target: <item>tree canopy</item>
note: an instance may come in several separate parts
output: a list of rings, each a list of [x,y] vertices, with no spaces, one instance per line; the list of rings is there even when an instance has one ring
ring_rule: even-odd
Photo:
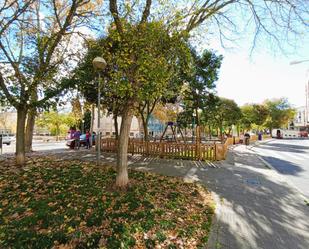
[[[296,112],[294,108],[292,108],[290,104],[286,98],[281,98],[279,99],[265,100],[264,104],[268,110],[269,115],[268,116],[265,122],[265,126],[269,128],[270,132],[273,128],[278,128],[287,127],[289,121],[293,120],[294,117]]]

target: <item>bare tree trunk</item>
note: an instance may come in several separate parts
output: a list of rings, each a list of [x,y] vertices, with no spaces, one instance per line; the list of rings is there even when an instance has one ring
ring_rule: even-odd
[[[114,122],[115,136],[115,137],[117,141],[119,136],[118,125],[118,119],[117,121],[118,116],[117,115],[113,115]]]
[[[142,121],[144,134],[144,141],[148,141],[149,140],[148,127],[148,123],[147,118],[145,121],[144,117],[142,117]]]
[[[126,108],[123,113],[122,118],[120,133],[118,141],[117,160],[117,169],[116,186],[122,188],[126,187],[129,181],[128,176],[127,161],[127,157],[128,145],[130,129],[133,115],[130,112],[129,107],[126,107]]]
[[[90,147],[91,148],[93,144],[93,135],[92,137],[93,131],[94,120],[95,110],[95,106],[93,103],[91,106],[91,116],[90,131],[90,135],[89,139]]]
[[[21,166],[25,164],[25,125],[26,121],[27,109],[23,106],[19,106],[21,107],[17,108],[17,120],[16,139],[16,164]]]
[[[196,114],[196,138],[197,142],[201,142],[201,133],[200,124],[199,120],[198,109],[195,110]]]
[[[26,132],[25,135],[25,153],[30,152],[32,151],[32,147],[33,135],[35,122],[36,112],[36,108],[33,108],[29,110],[27,118]]]

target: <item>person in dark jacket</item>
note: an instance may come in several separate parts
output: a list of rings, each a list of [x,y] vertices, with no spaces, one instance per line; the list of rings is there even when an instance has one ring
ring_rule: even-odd
[[[244,135],[245,140],[245,144],[248,145],[249,145],[250,137],[250,135],[247,131]]]
[[[86,149],[89,149],[90,147],[90,134],[89,130],[86,130]]]
[[[81,133],[80,130],[78,130],[74,133],[74,137],[75,149],[79,149],[80,147],[80,137]]]

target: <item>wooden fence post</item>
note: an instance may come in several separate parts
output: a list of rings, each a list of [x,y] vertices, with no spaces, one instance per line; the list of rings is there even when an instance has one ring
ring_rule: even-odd
[[[160,142],[160,157],[163,158],[164,156],[164,142]]]

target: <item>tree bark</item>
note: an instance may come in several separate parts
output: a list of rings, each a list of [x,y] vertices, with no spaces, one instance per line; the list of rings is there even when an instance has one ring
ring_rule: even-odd
[[[25,135],[25,153],[30,152],[32,151],[32,147],[33,135],[35,122],[36,112],[36,108],[33,108],[29,110],[27,118],[26,132]]]
[[[113,115],[114,122],[115,136],[115,137],[117,141],[119,137],[118,124],[118,119],[117,121],[118,116],[117,115]]]
[[[149,140],[148,129],[148,119],[145,120],[142,116],[142,120],[144,135],[144,141],[148,141]]]
[[[117,187],[124,188],[126,187],[129,181],[128,177],[127,160],[127,156],[129,137],[130,129],[133,115],[130,112],[129,107],[126,107],[123,113],[119,137],[118,141],[117,160],[117,168],[116,185]]]
[[[197,108],[195,109],[196,115],[196,138],[197,142],[201,142],[201,132],[199,119],[198,110]]]
[[[28,111],[27,119],[26,123],[27,122],[25,134],[25,152],[31,152],[32,150],[33,132],[34,131],[35,119],[37,112],[37,111],[36,107],[31,107]],[[34,90],[32,90],[31,93],[31,101],[37,101],[38,99],[37,92]]]
[[[16,164],[20,166],[24,165],[25,163],[25,127],[27,111],[26,107],[22,106],[21,105],[18,109],[17,107],[17,119],[16,138]]]

